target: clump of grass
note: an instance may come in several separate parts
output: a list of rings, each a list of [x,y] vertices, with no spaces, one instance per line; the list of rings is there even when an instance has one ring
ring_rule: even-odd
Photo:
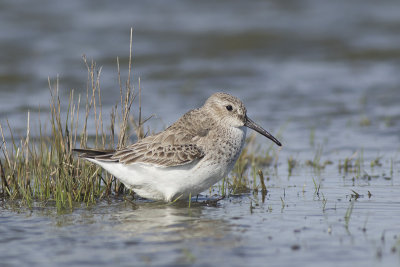
[[[93,203],[100,197],[108,196],[121,193],[123,189],[117,181],[97,167],[72,155],[72,149],[79,146],[84,149],[89,143],[98,149],[108,149],[114,147],[115,132],[117,135],[118,148],[127,144],[130,133],[129,128],[131,108],[136,95],[130,81],[131,73],[131,54],[130,54],[128,70],[128,79],[124,86],[120,83],[121,107],[116,105],[111,114],[110,126],[109,130],[104,129],[101,99],[100,80],[101,68],[97,68],[95,62],[88,63],[84,56],[84,62],[87,66],[88,74],[85,103],[85,110],[82,130],[79,126],[79,118],[82,99],[81,95],[76,96],[73,89],[70,93],[66,113],[62,112],[63,104],[60,98],[59,79],[54,83],[48,80],[51,99],[50,104],[50,117],[47,124],[43,125],[39,117],[39,131],[38,136],[34,141],[31,135],[31,117],[29,111],[27,118],[27,131],[25,136],[17,140],[8,121],[6,127],[0,124],[1,142],[1,151],[3,155],[0,159],[0,195],[3,199],[14,200],[21,200],[23,204],[31,208],[33,201],[40,201],[45,204],[53,202],[58,209],[71,208],[77,203]],[[89,136],[87,129],[89,119],[95,121],[95,136]],[[138,137],[142,131],[142,123],[140,118],[136,130]],[[5,129],[9,130],[9,137],[6,142]],[[50,133],[46,134],[46,126],[50,126]],[[131,32],[130,50],[132,48],[132,30]],[[118,71],[119,81],[121,80],[118,61]]]
[[[343,170],[344,172],[345,173],[355,173],[357,177],[360,177],[364,162],[363,157],[363,152],[362,149],[360,153],[357,152],[357,151],[343,161],[343,164],[340,160],[338,165],[340,174]]]
[[[328,160],[321,162],[321,157],[323,153],[323,151],[322,146],[319,146],[315,153],[314,158],[313,160],[307,160],[305,163],[306,165],[311,167],[315,169],[316,171],[320,171],[322,170],[328,165],[332,164],[332,162]]]

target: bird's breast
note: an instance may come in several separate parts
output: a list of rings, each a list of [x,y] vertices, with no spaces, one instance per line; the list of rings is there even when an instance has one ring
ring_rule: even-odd
[[[230,164],[235,162],[239,156],[244,144],[246,135],[246,127],[242,127],[238,128],[234,127],[229,127],[231,128],[219,129],[214,135],[208,136],[207,153],[208,157],[212,158],[215,163]]]
[[[229,155],[234,164],[235,163],[239,156],[241,152],[245,142],[246,134],[246,127],[242,127],[238,128],[232,128],[230,135],[231,144],[229,144],[226,148]]]

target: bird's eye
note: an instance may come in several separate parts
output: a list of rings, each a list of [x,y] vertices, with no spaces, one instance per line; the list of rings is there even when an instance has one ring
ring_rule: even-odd
[[[233,107],[232,109],[232,105],[227,105],[226,108],[228,111],[232,111]]]

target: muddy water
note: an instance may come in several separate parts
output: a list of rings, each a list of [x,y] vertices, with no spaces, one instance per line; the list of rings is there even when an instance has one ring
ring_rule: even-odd
[[[27,110],[34,119],[40,105],[42,117],[49,102],[47,78],[60,78],[60,88],[65,101],[72,88],[78,93],[85,93],[87,73],[81,56],[93,59],[102,67],[101,81],[104,113],[109,112],[118,99],[119,88],[117,78],[116,57],[120,58],[125,78],[129,43],[129,29],[133,26],[134,80],[141,78],[143,110],[144,116],[157,115],[147,124],[152,130],[159,130],[170,124],[189,109],[200,106],[211,93],[222,90],[240,97],[248,107],[249,116],[279,137],[284,145],[279,155],[277,168],[263,170],[271,178],[267,184],[269,192],[263,204],[261,195],[246,195],[224,199],[216,208],[196,204],[192,207],[140,202],[134,206],[118,200],[105,201],[94,207],[82,207],[69,214],[57,215],[52,207],[37,207],[31,211],[21,211],[5,202],[0,204],[0,255],[4,266],[27,264],[45,266],[70,265],[180,265],[287,266],[295,263],[310,266],[397,266],[400,262],[400,184],[399,180],[400,98],[400,5],[397,0],[373,1],[255,1],[250,3],[239,1],[204,1],[193,3],[178,1],[143,3],[139,1],[71,1],[63,2],[43,1],[7,1],[0,4],[0,121],[3,125],[7,118],[15,130],[24,132]],[[339,172],[339,165],[350,157],[363,162],[360,171],[349,173]],[[307,166],[306,162],[319,157],[321,164],[329,160],[333,163],[320,170]],[[287,161],[291,157],[299,163],[290,176]],[[260,137],[257,141],[264,152],[270,144]],[[371,167],[371,162],[377,159],[380,166]]]

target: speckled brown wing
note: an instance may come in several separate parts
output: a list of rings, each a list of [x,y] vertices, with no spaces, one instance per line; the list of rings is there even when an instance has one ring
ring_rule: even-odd
[[[191,144],[179,145],[174,145],[152,144],[140,143],[123,150],[118,151],[113,155],[111,159],[117,160],[122,163],[126,164],[130,164],[138,162],[154,164],[167,167],[173,166],[177,166],[189,163],[197,159],[204,157],[204,152],[200,148],[195,145]]]
[[[178,121],[162,132],[153,136],[149,136],[126,148],[115,152],[110,159],[118,161],[125,164],[131,164],[137,162],[155,164],[167,167],[183,165],[204,157],[205,153],[198,141],[202,137],[206,136],[210,130],[209,123],[204,123],[197,121],[199,120],[194,121],[194,117],[198,118],[199,116],[195,114],[201,111],[197,110],[192,110],[187,113],[178,120]]]

